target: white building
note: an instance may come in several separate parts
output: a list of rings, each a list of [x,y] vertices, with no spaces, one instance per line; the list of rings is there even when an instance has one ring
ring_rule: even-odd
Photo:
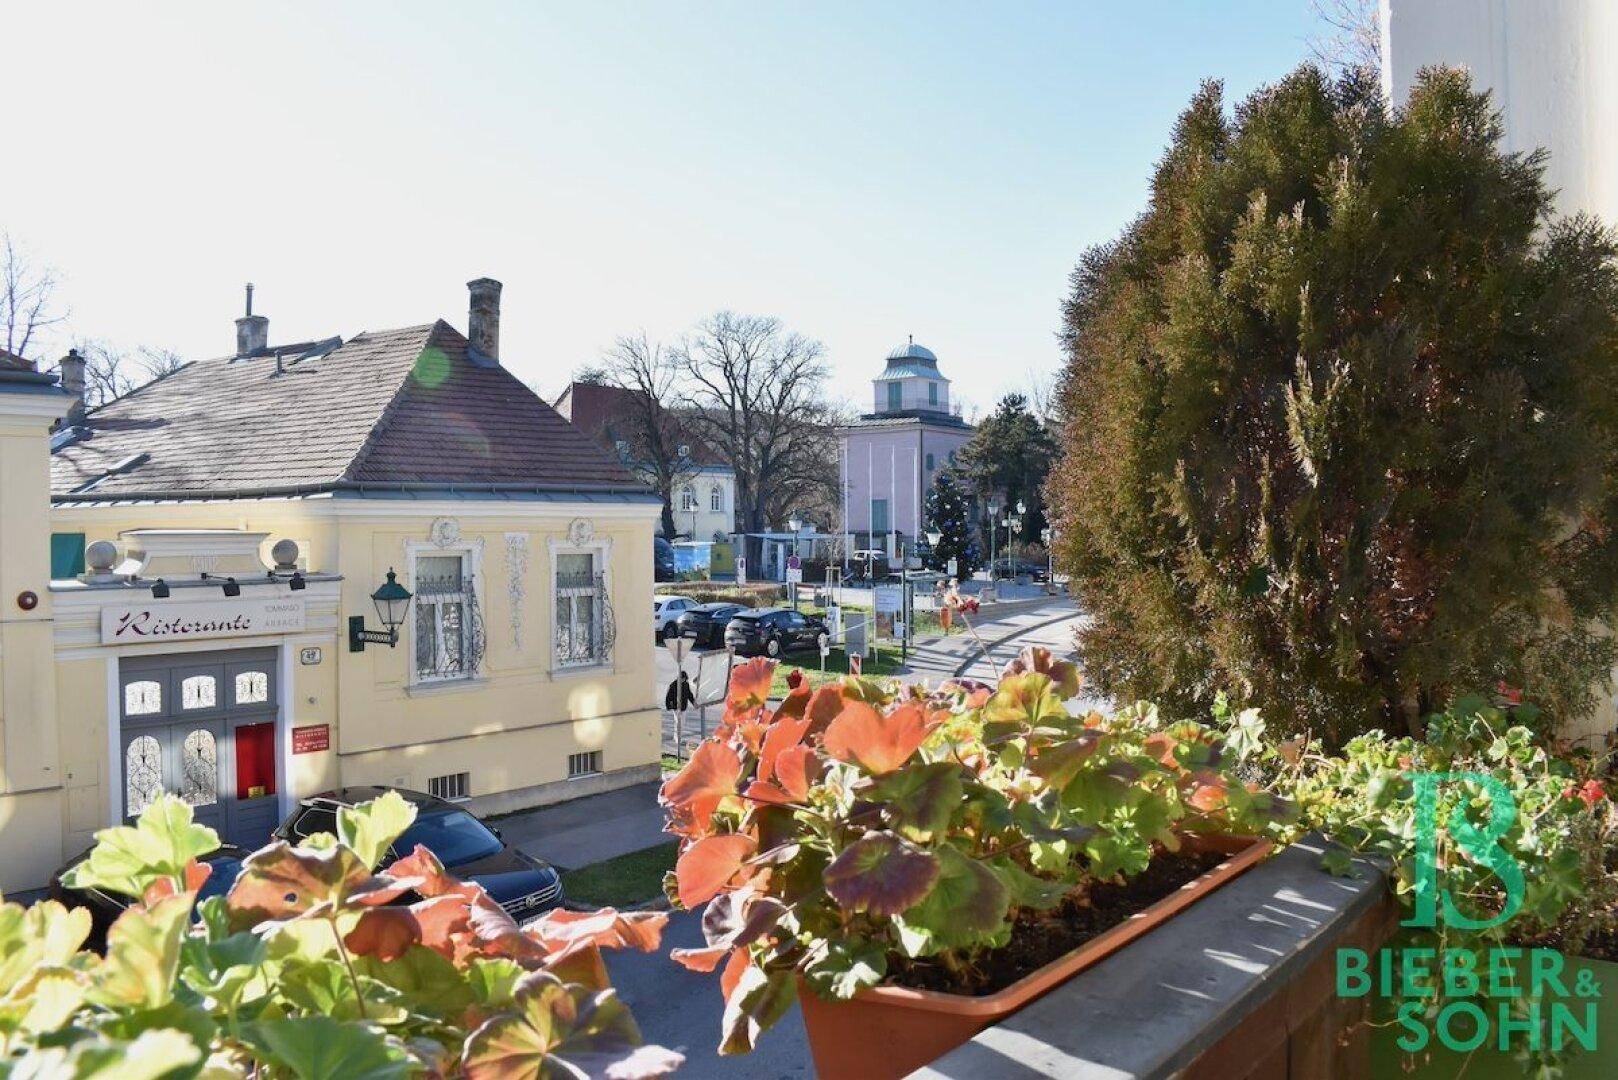
[[[1560,213],[1589,212],[1609,225],[1618,223],[1618,23],[1618,0],[1381,0],[1383,88],[1395,105],[1404,103],[1421,67],[1440,64],[1467,68],[1477,86],[1488,88],[1504,122],[1505,149],[1526,153],[1542,147],[1550,153],[1544,181],[1557,193]],[[1609,691],[1593,717],[1565,734],[1594,740],[1618,728],[1618,699]]]
[[[1404,102],[1420,68],[1440,63],[1468,69],[1477,85],[1489,88],[1504,119],[1506,149],[1526,153],[1542,146],[1550,152],[1545,183],[1558,192],[1561,212],[1587,211],[1610,223],[1618,222],[1618,23],[1618,4],[1611,0],[1381,0],[1384,89],[1395,104]]]

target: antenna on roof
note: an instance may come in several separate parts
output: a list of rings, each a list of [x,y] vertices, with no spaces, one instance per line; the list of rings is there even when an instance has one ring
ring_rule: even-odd
[[[250,317],[253,313],[252,306],[254,287],[253,283],[249,282],[245,284],[246,302],[246,308],[245,315]]]

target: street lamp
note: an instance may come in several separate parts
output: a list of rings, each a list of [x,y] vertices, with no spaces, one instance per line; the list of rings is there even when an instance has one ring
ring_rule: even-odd
[[[397,582],[395,570],[391,566],[386,575],[386,580],[371,596],[379,618],[386,629],[380,631],[365,629],[365,616],[359,615],[349,617],[349,646],[351,652],[363,652],[366,644],[386,644],[391,648],[397,645],[399,637],[399,626],[403,623],[412,595],[408,590]]]
[[[799,536],[803,523],[800,517],[794,515],[788,520],[788,525],[794,536],[792,554],[793,558],[797,558],[799,551]],[[799,595],[798,582],[791,581],[789,575],[788,586],[792,594],[794,612],[799,609]]]

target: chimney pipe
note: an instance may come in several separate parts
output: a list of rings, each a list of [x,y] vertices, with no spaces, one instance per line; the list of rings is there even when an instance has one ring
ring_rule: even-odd
[[[236,319],[237,343],[235,357],[244,358],[261,353],[267,349],[268,333],[268,319],[263,316],[255,316],[252,311],[254,284],[246,283],[246,308],[244,317]]]
[[[82,421],[86,413],[85,392],[86,385],[85,374],[87,362],[76,348],[72,348],[59,362],[60,382],[63,390],[75,399],[65,419],[65,424],[72,425]]]
[[[479,278],[467,283],[469,294],[468,338],[472,361],[488,366],[499,366],[499,342],[501,282],[488,278]]]

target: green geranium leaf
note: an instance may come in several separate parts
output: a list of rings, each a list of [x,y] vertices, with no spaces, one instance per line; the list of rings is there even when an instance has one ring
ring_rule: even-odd
[[[642,1046],[640,1033],[628,1010],[611,990],[593,992],[575,984],[565,984],[546,972],[537,972],[524,978],[513,995],[513,1011],[489,1019],[468,1038],[461,1061],[469,1080],[504,1080],[521,1077],[618,1075],[648,1077],[671,1073],[683,1060],[681,1055],[660,1048]]]
[[[1011,900],[1011,891],[994,870],[950,845],[945,845],[936,850],[941,870],[936,883],[921,900],[902,914],[906,925],[926,932],[936,945],[948,948],[974,946],[999,931],[1004,925]]]
[[[194,823],[192,808],[179,797],[163,794],[143,811],[133,826],[120,826],[98,831],[90,855],[63,875],[63,884],[72,889],[104,889],[137,898],[143,897],[148,887],[165,876],[183,887],[188,863],[219,848],[219,839],[214,829]]]
[[[9,1080],[57,1080],[63,1078],[87,1080],[166,1080],[198,1066],[204,1060],[204,1052],[182,1032],[173,1030],[146,1031],[133,1041],[115,1040],[98,1035],[76,1041],[70,1047],[52,1047],[36,1051],[17,1062],[6,1075]]]
[[[843,1000],[851,999],[859,990],[877,985],[886,974],[886,958],[884,949],[868,942],[850,941],[831,941],[824,953],[804,968],[804,977],[811,987],[825,997]]]
[[[725,1005],[721,1023],[721,1040],[719,1051],[722,1055],[749,1053],[755,1047],[758,1037],[777,1022],[795,1000],[796,988],[790,972],[781,970],[767,972],[750,963],[742,972]]]
[[[38,965],[65,965],[82,945],[92,927],[88,910],[82,908],[70,909],[55,901],[44,901],[25,908],[15,903],[0,904],[0,997],[7,994]]]
[[[192,898],[189,893],[165,898],[145,910],[139,906],[129,908],[114,922],[109,932],[106,958],[92,973],[93,985],[88,995],[92,1001],[113,1008],[157,1008],[171,1000],[181,951],[181,941],[191,914]]]
[[[480,984],[486,984],[490,976],[486,969],[493,967],[510,968],[512,984],[525,972],[513,962],[504,958],[474,960],[464,978],[451,961],[434,950],[418,945],[412,945],[396,958],[384,962],[373,956],[355,957],[353,962],[358,971],[400,992],[412,1010],[431,1014],[446,1019],[456,1018],[475,1002],[487,1005],[503,1005],[509,1001],[509,982],[504,996],[497,999],[482,997],[479,993]]]
[[[400,1023],[409,1013],[401,1004],[403,996],[397,989],[362,974],[351,980],[345,966],[335,959],[312,963],[288,966],[282,972],[276,984],[277,990],[286,1001],[307,1014],[326,1016],[345,1021],[363,1019],[386,1025]]]
[[[410,1059],[401,1043],[388,1039],[378,1027],[354,1022],[345,1023],[323,1016],[284,1019],[261,1020],[241,1025],[241,1036],[260,1062],[282,1069],[301,1080],[402,1080],[411,1073]]]
[[[864,911],[876,915],[893,915],[905,910],[925,896],[939,876],[939,864],[936,857],[893,833],[881,832],[867,835],[849,846],[827,868],[824,875],[825,888],[844,910],[852,912]]]
[[[1102,733],[1092,730],[1084,730],[1072,739],[1046,747],[1040,751],[1031,768],[1033,773],[1045,780],[1053,788],[1059,789],[1069,784],[1083,766],[1102,746]]]
[[[394,842],[414,821],[417,813],[416,807],[394,791],[390,790],[379,797],[352,807],[340,807],[337,813],[337,838],[357,854],[368,869],[375,870]]]
[[[66,1023],[85,1001],[87,980],[82,972],[63,966],[39,965],[14,986],[4,998],[0,998],[0,1032],[8,1030],[35,1033],[52,1031]]]
[[[890,824],[908,839],[922,841],[948,826],[952,815],[962,803],[963,791],[960,766],[952,760],[927,764],[913,764],[881,778],[865,793],[867,797],[887,803]]]
[[[1330,845],[1323,854],[1321,860],[1322,869],[1335,876],[1344,877],[1355,876],[1352,854],[1347,849],[1337,845]]]

